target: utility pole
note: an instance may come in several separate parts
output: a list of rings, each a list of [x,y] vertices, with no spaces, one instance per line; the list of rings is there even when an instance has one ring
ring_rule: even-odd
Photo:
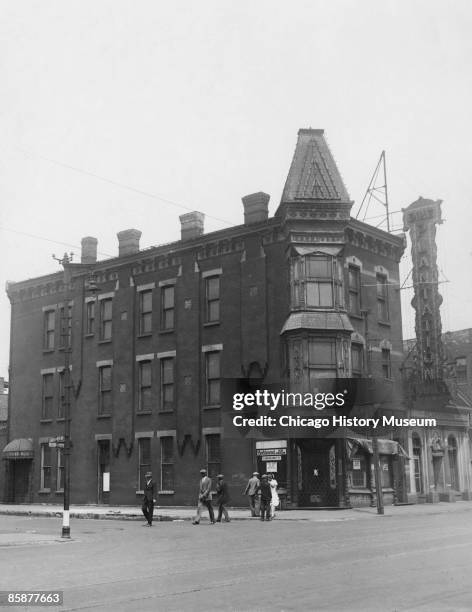
[[[60,329],[64,355],[64,363],[63,394],[62,398],[64,419],[63,465],[63,485],[64,489],[63,498],[63,510],[62,533],[62,538],[70,538],[70,519],[69,515],[70,493],[70,473],[71,437],[71,398],[70,391],[72,383],[70,369],[71,363],[72,341],[71,308],[70,310],[71,274],[69,267],[73,257],[72,253],[65,253],[61,259],[54,256],[52,257],[64,267],[64,302],[60,324],[62,329]]]
[[[383,492],[381,482],[380,462],[378,448],[378,436],[374,428],[372,431],[372,447],[373,453],[374,475],[376,494],[376,500],[377,514],[382,515],[384,514]],[[372,378],[371,363],[371,355],[369,345],[369,339],[368,316],[370,314],[370,310],[364,308],[361,312],[364,319],[364,335],[366,344],[367,370],[367,375],[369,382]]]

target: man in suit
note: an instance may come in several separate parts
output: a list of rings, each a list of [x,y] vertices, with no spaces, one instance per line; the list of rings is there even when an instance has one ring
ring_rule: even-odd
[[[154,497],[154,485],[151,472],[147,472],[145,475],[144,496],[142,507],[142,511],[147,521],[145,525],[150,527],[152,526],[154,505],[155,500]]]
[[[201,478],[199,488],[198,504],[197,508],[197,512],[193,522],[194,525],[198,525],[201,518],[201,513],[204,506],[208,509],[211,524],[214,524],[215,522],[212,504],[212,496],[211,489],[212,483],[211,479],[207,476],[207,472],[204,468],[200,470]]]
[[[260,521],[265,521],[263,520],[270,521],[270,506],[272,495],[271,487],[268,480],[268,476],[264,474],[261,479],[259,489],[261,496],[261,516]]]
[[[249,480],[245,489],[244,494],[249,496],[249,501],[251,516],[254,517],[258,515],[256,507],[257,494],[260,484],[259,477],[258,479],[259,473],[254,471],[252,476]]]
[[[218,517],[216,522],[220,523],[224,515],[224,522],[230,522],[229,514],[225,506],[229,501],[228,487],[226,483],[222,474],[217,475],[217,480],[218,480],[216,489],[218,496],[217,503],[218,501]]]

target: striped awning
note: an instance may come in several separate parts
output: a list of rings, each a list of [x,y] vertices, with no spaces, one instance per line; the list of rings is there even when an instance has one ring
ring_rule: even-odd
[[[17,459],[32,459],[34,454],[33,449],[33,443],[31,439],[19,438],[21,439],[16,439],[10,442],[4,447],[3,452],[3,458],[12,460]]]

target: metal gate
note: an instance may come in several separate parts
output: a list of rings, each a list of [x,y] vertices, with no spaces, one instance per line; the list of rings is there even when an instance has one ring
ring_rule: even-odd
[[[297,443],[298,465],[298,487],[299,507],[338,507],[338,491],[336,469],[336,450],[334,440],[312,439],[298,439]]]

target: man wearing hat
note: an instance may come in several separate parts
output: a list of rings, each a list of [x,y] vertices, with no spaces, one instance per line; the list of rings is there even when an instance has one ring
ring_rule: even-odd
[[[224,517],[224,522],[230,522],[229,514],[225,506],[229,501],[229,497],[228,488],[226,482],[224,482],[224,477],[222,473],[217,476],[217,480],[218,480],[216,489],[218,496],[217,503],[218,501],[218,517],[216,522],[220,523],[223,515]]]
[[[215,522],[212,504],[212,496],[211,491],[212,481],[207,475],[206,469],[201,469],[200,471],[201,477],[199,489],[197,512],[193,522],[194,525],[198,525],[201,518],[201,514],[203,507],[207,507],[209,514],[211,524],[214,524]]]
[[[260,485],[259,476],[259,472],[253,472],[252,476],[249,480],[245,489],[244,494],[249,496],[249,502],[251,514],[252,517],[258,516],[258,512],[256,507],[257,493]]]
[[[261,516],[260,521],[265,521],[263,520],[270,521],[270,506],[272,495],[272,491],[268,480],[268,476],[265,474],[261,477],[261,481],[259,486],[259,490],[261,497],[261,507],[260,505]]]
[[[154,484],[152,480],[152,472],[148,471],[145,475],[144,496],[142,507],[142,511],[147,521],[147,525],[150,527],[152,526],[154,505],[155,500],[154,497]]]

